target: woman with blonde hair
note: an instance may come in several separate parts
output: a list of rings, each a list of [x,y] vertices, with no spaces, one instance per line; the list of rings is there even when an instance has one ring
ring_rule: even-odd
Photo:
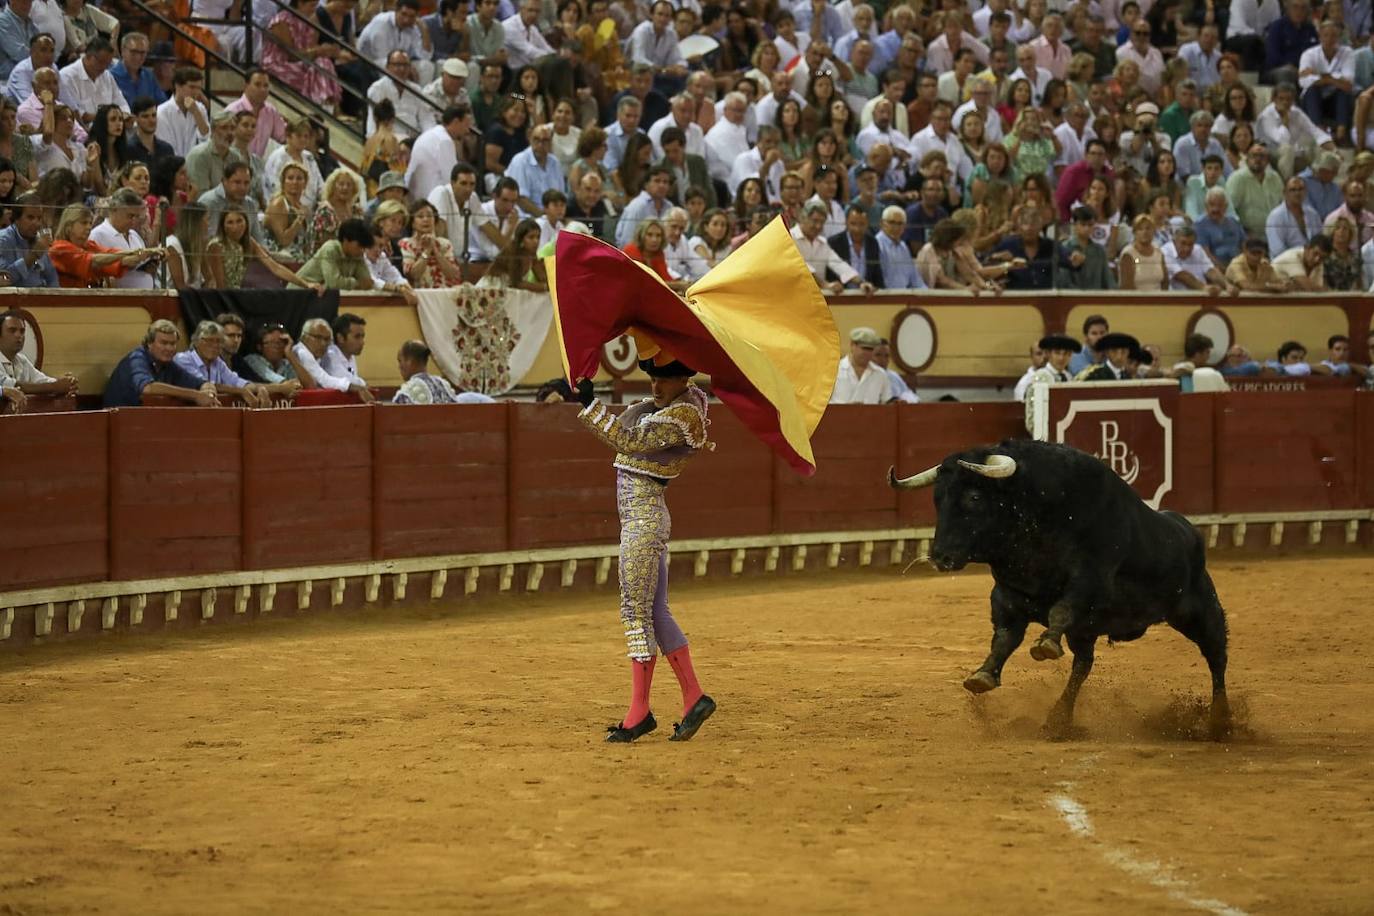
[[[1066,71],[1067,79],[1066,84],[1070,97],[1075,100],[1089,105],[1089,88],[1095,81],[1095,61],[1092,55],[1081,51],[1072,55]]]
[[[379,204],[373,216],[371,227],[375,241],[366,256],[375,278],[391,283],[402,284],[406,282],[401,272],[404,261],[398,242],[406,235],[409,221],[409,213],[405,204],[397,200],[387,200]]]
[[[1157,291],[1167,289],[1168,278],[1162,253],[1154,244],[1156,228],[1153,219],[1147,214],[1140,214],[1134,220],[1132,226],[1134,237],[1130,245],[1126,246],[1118,260],[1118,287],[1122,290]]]
[[[455,256],[451,240],[435,231],[438,216],[436,208],[426,200],[415,203],[410,212],[411,234],[399,242],[403,260],[402,272],[413,289],[447,288],[459,286],[463,281],[462,269]]]
[[[1358,236],[1354,222],[1346,216],[1340,216],[1327,225],[1325,231],[1332,241],[1332,251],[1323,262],[1326,286],[1329,291],[1361,291],[1362,259],[1357,247]]]
[[[286,160],[276,182],[279,191],[271,198],[265,213],[265,224],[270,234],[276,254],[284,261],[298,265],[304,263],[316,246],[311,245],[311,212],[304,199],[304,193],[309,180],[305,167],[298,162]]]
[[[162,254],[162,249],[145,247],[129,251],[107,248],[89,240],[93,219],[92,211],[83,204],[73,203],[64,209],[58,222],[48,254],[63,288],[85,288],[102,285],[105,280],[121,277],[130,269],[151,258]]]
[[[363,214],[358,202],[358,195],[363,185],[357,175],[346,168],[341,167],[333,171],[325,181],[321,190],[320,200],[310,224],[310,256],[326,242],[335,239],[340,224],[349,218],[362,218]]]
[[[776,45],[771,41],[763,41],[758,44],[753,53],[751,59],[752,68],[745,73],[743,78],[754,79],[761,88],[761,92],[771,85],[772,76],[782,63],[781,54]]]
[[[172,287],[178,289],[199,289],[203,284],[205,255],[208,243],[207,222],[207,211],[197,204],[185,204],[179,210],[176,233],[166,238],[168,272]]]

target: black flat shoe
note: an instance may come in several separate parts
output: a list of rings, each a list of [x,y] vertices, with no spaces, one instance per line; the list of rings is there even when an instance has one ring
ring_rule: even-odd
[[[707,695],[703,695],[686,714],[681,723],[675,723],[673,735],[668,739],[672,741],[686,741],[691,739],[701,726],[716,711],[716,705],[713,699]]]
[[[652,712],[649,712],[642,721],[632,728],[625,728],[623,722],[607,727],[608,733],[604,741],[614,743],[629,743],[656,729],[657,724]]]

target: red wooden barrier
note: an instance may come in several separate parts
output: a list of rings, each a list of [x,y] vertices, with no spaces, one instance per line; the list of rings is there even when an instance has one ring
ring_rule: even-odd
[[[508,410],[504,405],[445,405],[420,408],[382,407],[373,412],[374,489],[373,548],[377,559],[471,552],[505,551],[508,538],[507,524]]]
[[[1355,390],[1309,391],[1299,396],[1282,393],[1232,393],[1216,400],[1214,462],[1216,473],[1214,512],[1231,513],[1350,508],[1358,505],[1355,457]]]
[[[897,449],[897,410],[845,405],[829,407],[812,440],[818,472],[811,478],[799,477],[779,461],[774,473],[774,524],[777,531],[792,532],[887,529],[902,525],[898,517],[897,494],[885,484],[887,470]]]
[[[107,455],[109,414],[101,412],[6,417],[0,425],[0,533],[4,532],[0,560],[0,587],[12,589],[108,579],[109,465]]]
[[[241,561],[241,411],[142,408],[109,413],[110,471],[110,558],[110,579],[149,578],[239,569]]]
[[[509,549],[521,549],[591,543],[612,543],[618,540],[619,530],[614,490],[613,452],[587,430],[577,418],[577,404],[509,404],[510,456]]]
[[[767,534],[773,530],[773,475],[779,471],[792,476],[792,470],[775,466],[771,453],[723,405],[715,404],[710,408],[708,434],[716,449],[694,456],[681,477],[670,485],[667,495],[675,539],[725,537]]]
[[[244,411],[242,444],[244,489],[243,512],[243,567],[249,569],[274,568],[363,561],[372,559],[372,427],[374,408],[360,406],[293,410]]]
[[[950,454],[978,446],[994,444],[1005,439],[1025,437],[1024,406],[1017,403],[985,403],[969,404],[948,402],[916,405],[903,405],[897,408],[898,446],[891,454],[896,454],[895,466],[900,476],[909,476],[939,464]],[[923,527],[934,525],[936,516],[931,491],[899,491],[899,516],[901,525]],[[880,473],[884,481],[887,469],[885,465]]]
[[[1374,507],[1374,392],[1359,392],[1355,394],[1356,412],[1355,426],[1356,430],[1356,463],[1359,488],[1359,506]]]
[[[1215,504],[1214,476],[1215,434],[1215,403],[1222,394],[1190,394],[1178,397],[1175,403],[1173,451],[1173,487],[1163,498],[1161,507],[1188,514],[1206,514],[1212,512]]]

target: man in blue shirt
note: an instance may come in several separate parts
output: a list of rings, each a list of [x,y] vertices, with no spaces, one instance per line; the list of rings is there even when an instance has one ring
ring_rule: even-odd
[[[890,205],[883,210],[880,224],[881,230],[877,236],[882,276],[881,288],[891,290],[928,288],[904,239],[906,230],[906,214],[900,206]]]
[[[35,192],[26,192],[16,199],[14,222],[0,233],[0,268],[10,272],[15,288],[59,288],[59,282],[55,269],[46,253],[51,241],[51,232],[43,229],[43,204]]]
[[[5,85],[4,93],[16,106],[28,99],[33,92],[33,80],[35,72],[54,65],[56,57],[56,45],[52,37],[45,32],[38,32],[30,41],[28,56],[14,65]]]
[[[528,147],[515,155],[507,166],[506,175],[518,184],[520,192],[519,205],[534,218],[542,212],[540,203],[546,190],[566,191],[566,184],[560,163],[552,153],[552,124],[542,124],[530,130]]]
[[[6,8],[0,12],[0,79],[8,80],[9,74],[18,62],[28,57],[30,41],[39,31],[30,19],[32,0],[11,0]]]
[[[180,333],[175,324],[165,319],[159,319],[151,324],[141,345],[125,356],[112,372],[104,392],[103,405],[107,408],[140,406],[144,395],[173,397],[201,407],[217,407],[218,403],[214,383],[202,381],[173,362]]]
[[[1246,237],[1245,231],[1237,219],[1227,214],[1229,204],[1224,189],[1214,187],[1207,192],[1204,202],[1205,215],[1194,223],[1198,243],[1210,256],[1219,269],[1224,270],[1240,252]]]
[[[120,59],[108,70],[122,94],[131,107],[136,99],[147,96],[160,104],[166,101],[167,95],[158,83],[151,69],[144,66],[149,52],[150,44],[148,37],[140,32],[130,32],[123,37],[120,43]]]
[[[1306,202],[1306,184],[1300,176],[1293,176],[1285,183],[1283,201],[1267,215],[1265,227],[1270,257],[1274,258],[1291,248],[1302,248],[1311,239],[1322,232],[1322,220],[1314,208]]]

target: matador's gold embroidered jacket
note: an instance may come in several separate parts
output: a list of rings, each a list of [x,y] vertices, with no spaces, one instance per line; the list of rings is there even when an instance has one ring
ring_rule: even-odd
[[[666,480],[676,478],[693,454],[704,447],[710,447],[707,441],[707,402],[705,394],[694,385],[689,385],[684,394],[662,409],[656,409],[650,398],[631,406],[617,418],[602,402],[596,401],[581,411],[579,417],[599,438],[617,451],[614,466],[620,470]]]

